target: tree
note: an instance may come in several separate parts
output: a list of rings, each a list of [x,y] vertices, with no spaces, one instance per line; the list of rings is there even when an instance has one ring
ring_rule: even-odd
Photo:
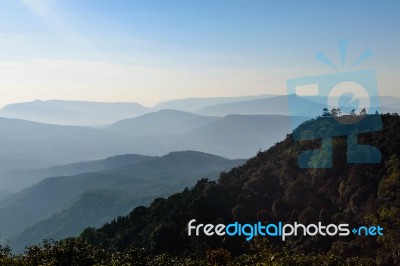
[[[337,117],[338,115],[338,109],[334,108],[332,109],[331,110],[331,116],[333,117]]]
[[[331,113],[330,113],[328,108],[324,108],[323,111],[322,117],[331,117]]]
[[[366,108],[363,108],[360,112],[360,114],[361,116],[365,116],[367,113]]]

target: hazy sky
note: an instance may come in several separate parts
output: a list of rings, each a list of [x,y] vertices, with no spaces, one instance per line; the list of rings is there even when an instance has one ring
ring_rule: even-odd
[[[375,55],[354,69],[373,68],[377,70],[380,95],[400,95],[400,90],[396,88],[400,82],[400,1],[334,1],[200,0],[135,0],[0,0],[0,107],[8,103],[43,99],[72,99],[102,101],[128,101],[151,105],[163,100],[188,97],[231,96],[266,94],[282,94],[286,92],[285,83],[288,78],[331,73],[344,70],[329,68],[313,58],[318,51],[324,52],[335,64],[341,65],[337,41],[344,38],[349,40],[347,67],[367,49],[371,49]]]

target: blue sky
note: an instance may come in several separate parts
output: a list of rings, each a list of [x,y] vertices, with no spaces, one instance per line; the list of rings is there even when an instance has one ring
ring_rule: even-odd
[[[337,41],[344,38],[349,41],[347,67],[366,49],[372,49],[375,55],[355,69],[372,68],[377,70],[380,95],[400,95],[396,87],[399,83],[400,61],[400,16],[400,1],[248,1],[228,0],[224,1],[194,0],[169,1],[133,0],[1,0],[0,5],[0,87],[0,106],[13,102],[29,101],[36,99],[72,99],[102,101],[130,101],[150,105],[168,99],[192,97],[231,96],[267,94],[285,94],[287,78],[332,73],[343,69],[332,69],[315,60],[315,54],[320,50],[336,63],[340,61]]]

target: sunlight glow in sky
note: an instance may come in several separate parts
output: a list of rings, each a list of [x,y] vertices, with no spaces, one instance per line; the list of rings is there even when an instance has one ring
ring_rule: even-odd
[[[315,60],[315,55],[319,50],[340,65],[338,39],[349,39],[348,55],[349,61],[355,60],[364,50],[371,49],[375,55],[354,69],[373,68],[377,70],[380,94],[400,96],[396,87],[400,82],[400,43],[398,31],[400,24],[400,1],[394,1],[292,1],[234,0],[214,1],[174,0],[168,1],[154,0],[1,0],[0,5],[0,100],[0,107],[13,102],[53,99],[138,102],[147,105],[170,99],[192,97],[233,96],[267,94],[285,94],[287,78],[331,73],[335,71]]]

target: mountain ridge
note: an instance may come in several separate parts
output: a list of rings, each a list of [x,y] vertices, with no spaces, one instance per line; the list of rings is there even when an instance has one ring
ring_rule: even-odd
[[[21,103],[16,103],[7,105],[0,110],[0,116],[8,118],[16,118],[45,123],[64,125],[72,125],[89,126],[107,124],[125,118],[134,117],[149,111],[149,108],[146,107],[137,103],[109,102],[74,101],[68,100],[47,100],[45,101],[38,100],[34,101]]]
[[[148,156],[133,154],[126,154],[124,155],[119,155],[108,157],[104,159],[72,163],[65,165],[58,165],[47,168],[35,169],[24,169],[10,170],[0,174],[0,181],[3,187],[10,191],[15,192],[28,187],[48,177],[57,176],[67,176],[90,172],[96,172],[121,166],[131,164],[136,161],[140,161],[148,159],[154,159],[154,156]]]
[[[248,253],[248,245],[261,245],[267,250],[290,250],[297,254],[322,254],[329,256],[368,258],[381,265],[396,265],[400,260],[398,243],[400,223],[398,217],[400,206],[400,152],[399,142],[400,118],[397,114],[391,115],[387,114],[382,116],[384,130],[360,135],[359,143],[373,145],[382,152],[382,162],[375,164],[346,164],[346,139],[342,137],[334,138],[333,168],[319,169],[298,168],[298,156],[302,151],[318,147],[318,142],[296,142],[289,136],[266,151],[260,152],[243,165],[221,174],[217,182],[203,179],[190,189],[186,189],[167,198],[156,199],[147,207],[137,207],[128,215],[112,221],[98,229],[88,228],[81,235],[82,239],[97,247],[105,248],[111,252],[122,251],[131,245],[143,248],[152,255],[165,253],[176,254],[204,254],[212,250],[222,250],[235,256]],[[313,223],[334,224],[349,223],[350,227],[380,225],[385,232],[384,238],[350,235],[345,237],[335,236],[330,237],[316,236],[292,236],[284,241],[275,237],[270,237],[264,241],[246,242],[245,236],[227,237],[187,236],[187,223],[194,218],[198,224],[228,224],[234,222],[255,224],[258,220],[265,224],[281,222],[309,224]],[[302,124],[310,130],[325,128],[334,118],[320,117]]]
[[[229,158],[248,158],[260,148],[267,148],[272,144],[280,140],[283,135],[290,131],[290,117],[281,117],[281,121],[274,126],[271,122],[277,117],[264,115],[260,120],[253,119],[249,116],[236,116],[237,122],[229,118],[206,118],[207,121],[195,118],[186,123],[176,122],[181,128],[167,128],[168,124],[173,125],[173,119],[169,124],[168,120],[164,121],[164,126],[154,126],[149,122],[149,126],[137,131],[146,132],[155,132],[155,135],[135,135],[128,126],[128,130],[113,131],[106,128],[91,128],[75,126],[65,126],[40,123],[17,119],[0,118],[0,142],[3,146],[0,150],[0,166],[1,172],[19,169],[47,168],[56,165],[62,165],[80,161],[95,160],[121,154],[140,154],[152,156],[158,156],[174,150],[196,150],[218,155]],[[251,140],[239,132],[245,130],[249,132],[255,130],[253,136],[258,137]],[[264,137],[259,131],[260,125],[254,123],[259,123],[264,126]],[[236,143],[248,143],[237,149]],[[225,143],[224,148],[214,143]],[[253,121],[252,124],[242,122],[246,120]],[[226,127],[218,126],[218,122],[228,126]],[[237,123],[244,123],[240,128]],[[201,127],[201,133],[196,131]],[[247,125],[247,129],[242,127]]]
[[[93,221],[93,217],[84,218],[85,208],[95,208],[95,206],[88,206],[87,201],[82,201],[82,195],[89,191],[112,191],[118,195],[108,195],[109,202],[103,198],[104,205],[117,207],[115,210],[108,209],[104,214],[116,213],[122,216],[127,210],[127,205],[116,206],[116,202],[130,202],[131,207],[143,203],[158,196],[165,196],[187,186],[191,186],[197,179],[203,177],[216,178],[220,171],[228,170],[244,162],[244,160],[231,160],[210,154],[193,151],[170,152],[162,157],[156,157],[135,162],[130,164],[98,172],[84,173],[73,176],[51,177],[44,180],[1,201],[0,206],[0,216],[5,218],[0,220],[0,235],[10,237],[20,231],[26,232],[22,235],[32,235],[34,230],[38,230],[44,234],[35,239],[39,241],[50,232],[44,233],[46,227],[40,227],[44,223],[51,225],[51,221],[65,217],[68,212],[76,213],[76,208],[81,211],[82,217],[77,220],[71,216],[68,225],[75,224],[75,231],[63,231],[64,227],[60,225],[56,231],[53,227],[54,238],[56,235],[71,236],[80,232],[77,228],[84,229],[81,225]],[[106,219],[98,213],[97,221]],[[16,235],[18,242],[22,243],[23,238]],[[95,196],[95,192],[90,195]],[[30,225],[30,230],[26,229]]]
[[[138,117],[121,120],[117,122],[105,127],[105,129],[117,132],[125,131],[125,132],[129,131],[132,137],[133,136],[169,135],[181,134],[189,132],[204,124],[217,120],[217,117],[208,116],[204,116],[188,112],[178,110],[166,109],[148,113]],[[165,124],[166,121],[169,124]]]

